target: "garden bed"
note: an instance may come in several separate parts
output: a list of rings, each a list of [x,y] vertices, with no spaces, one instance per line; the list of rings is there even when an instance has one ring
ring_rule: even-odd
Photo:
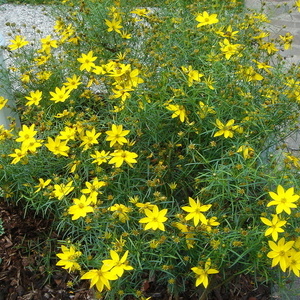
[[[278,51],[291,45],[289,35],[268,41],[266,29],[267,16],[254,12],[245,14],[239,2],[204,1],[150,2],[155,9],[141,8],[139,1],[108,2],[80,1],[75,5],[70,1],[61,9],[52,34],[45,36],[35,27],[35,41],[28,41],[13,24],[7,24],[12,31],[12,38],[6,50],[10,60],[9,73],[22,127],[1,128],[1,146],[4,154],[0,157],[1,188],[6,199],[20,207],[3,206],[3,216],[6,232],[2,239],[5,259],[2,271],[12,273],[13,279],[4,283],[13,297],[19,293],[20,297],[89,297],[88,286],[94,292],[93,297],[101,299],[222,299],[266,299],[271,296],[269,287],[275,282],[288,282],[290,273],[299,276],[300,239],[298,235],[299,197],[298,187],[300,162],[289,150],[284,141],[298,128],[300,84],[296,79],[300,73],[298,65],[287,66]],[[26,228],[16,226],[22,221],[27,224]],[[29,280],[37,281],[30,288]],[[8,102],[2,97],[2,107]],[[275,148],[281,154],[275,157]]]

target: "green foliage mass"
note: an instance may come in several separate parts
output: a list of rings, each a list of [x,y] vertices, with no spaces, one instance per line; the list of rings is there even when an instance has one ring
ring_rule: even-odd
[[[32,210],[54,220],[53,227],[62,237],[62,248],[57,250],[60,260],[59,265],[77,274],[80,268],[84,279],[90,279],[94,270],[107,269],[110,284],[99,283],[96,287],[105,299],[125,299],[128,295],[142,300],[141,286],[146,279],[153,278],[175,296],[188,290],[203,296],[216,287],[226,286],[236,275],[246,273],[265,282],[274,282],[279,266],[270,267],[274,261],[267,255],[274,250],[268,241],[278,242],[273,231],[267,234],[268,227],[260,218],[272,219],[274,215],[287,222],[283,231],[278,230],[279,237],[293,242],[293,247],[280,262],[280,269],[300,273],[292,261],[299,251],[298,202],[299,159],[287,148],[286,139],[296,131],[299,114],[300,72],[298,65],[288,66],[278,52],[290,43],[288,36],[270,40],[266,33],[267,16],[256,12],[245,12],[240,1],[147,1],[147,9],[142,1],[67,1],[58,9],[56,26],[51,37],[40,36],[34,43],[16,42],[18,31],[12,26],[15,35],[8,47],[13,67],[9,71],[22,128],[1,129],[0,183],[7,199],[21,202],[25,211]],[[113,250],[126,259],[119,266],[123,272],[106,263]],[[283,203],[270,203],[276,193]]]

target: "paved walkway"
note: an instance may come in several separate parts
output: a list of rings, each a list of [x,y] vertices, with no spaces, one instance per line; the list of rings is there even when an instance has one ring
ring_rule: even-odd
[[[280,35],[284,35],[289,32],[294,37],[293,39],[292,48],[288,50],[282,51],[280,53],[286,60],[287,64],[293,64],[291,63],[300,64],[300,13],[296,7],[294,7],[295,0],[245,0],[245,4],[246,8],[263,12],[267,14],[271,21],[267,28],[270,32],[272,37],[277,37]],[[288,146],[288,149],[297,155],[300,155],[300,130],[285,140]]]
[[[275,37],[280,35],[284,35],[289,32],[294,36],[291,50],[282,51],[281,53],[286,59],[290,63],[300,63],[300,12],[295,8],[293,6],[296,0],[245,0],[245,4],[247,8],[251,9],[255,9],[262,12],[266,13],[271,20],[270,26],[268,28],[272,36]]]

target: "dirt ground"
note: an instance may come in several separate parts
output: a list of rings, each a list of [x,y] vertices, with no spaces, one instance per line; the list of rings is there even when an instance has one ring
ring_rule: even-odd
[[[32,213],[28,213],[24,218],[24,212],[21,207],[10,204],[0,199],[0,217],[2,218],[5,232],[0,238],[0,257],[2,261],[0,264],[0,300],[65,300],[69,299],[80,300],[84,300],[95,299],[87,281],[78,281],[78,275],[71,275],[55,266],[56,262],[55,255],[58,246],[56,242],[59,238],[56,233],[52,231],[51,226],[52,220],[40,218]],[[263,285],[255,286],[252,279],[245,275],[240,275],[232,282],[223,288],[216,289],[206,297],[200,299],[219,300],[266,300],[271,299],[269,287]],[[187,293],[176,298],[169,295],[164,287],[155,286],[155,282],[145,282],[144,288],[144,297],[149,297],[153,300],[199,300],[199,296],[194,293]],[[52,252],[52,258],[49,265],[47,257]],[[131,300],[136,299],[131,297],[125,300]],[[74,283],[72,287],[70,283]]]
[[[0,300],[29,300],[34,299],[38,300],[49,299],[91,299],[91,293],[88,288],[88,283],[82,280],[82,286],[76,287],[68,288],[67,283],[73,279],[68,273],[55,267],[55,261],[53,261],[53,265],[47,266],[45,256],[52,252],[57,247],[56,240],[60,238],[53,232],[49,236],[51,221],[36,217],[32,214],[28,214],[24,219],[24,213],[20,207],[8,204],[2,200],[0,203],[0,217],[2,217],[5,234],[0,237],[0,257],[2,261],[0,265]]]

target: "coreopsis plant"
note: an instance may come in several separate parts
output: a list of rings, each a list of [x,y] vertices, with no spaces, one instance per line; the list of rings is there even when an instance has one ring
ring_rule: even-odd
[[[297,202],[299,200],[300,196],[296,194],[294,194],[294,189],[293,187],[289,188],[286,192],[284,189],[281,185],[278,185],[277,190],[277,194],[273,192],[269,192],[269,194],[273,200],[267,204],[268,207],[274,205],[276,205],[276,213],[279,214],[283,212],[283,211],[287,213],[287,214],[291,214],[291,208],[295,208],[298,206],[293,202]]]
[[[20,35],[16,35],[14,40],[10,40],[11,44],[10,43],[9,48],[13,51],[21,48],[25,46],[29,43],[24,37]]]
[[[163,286],[168,296],[189,298],[189,292],[202,297],[221,285],[225,292],[229,281],[242,272],[267,283],[275,282],[278,267],[287,277],[292,273],[299,277],[299,158],[287,148],[286,138],[296,130],[299,114],[300,88],[298,65],[287,66],[278,51],[292,46],[292,36],[288,35],[271,40],[265,27],[268,17],[260,13],[243,11],[239,1],[162,1],[150,0],[145,9],[143,1],[88,1],[67,1],[61,6],[52,34],[44,36],[40,31],[36,32],[37,39],[29,43],[23,36],[15,35],[12,23],[12,36],[9,46],[9,74],[22,126],[18,129],[12,120],[11,128],[0,127],[1,158],[0,165],[1,186],[8,201],[19,200],[26,211],[31,210],[53,220],[53,228],[59,237],[57,253],[50,253],[52,259],[59,259],[56,265],[86,281],[106,299],[143,299],[151,296],[151,288],[145,281]],[[9,103],[3,96],[0,100],[0,109]]]
[[[7,103],[8,101],[9,100],[1,96],[0,97],[0,109],[3,109]]]
[[[70,244],[70,248],[67,247],[63,245],[61,247],[62,253],[59,253],[55,255],[59,258],[61,259],[55,264],[59,266],[60,266],[65,269],[66,269],[70,272],[71,271],[80,270],[80,266],[77,261],[77,257],[78,258],[83,254],[79,251],[76,251],[76,250],[75,246],[71,245]]]

